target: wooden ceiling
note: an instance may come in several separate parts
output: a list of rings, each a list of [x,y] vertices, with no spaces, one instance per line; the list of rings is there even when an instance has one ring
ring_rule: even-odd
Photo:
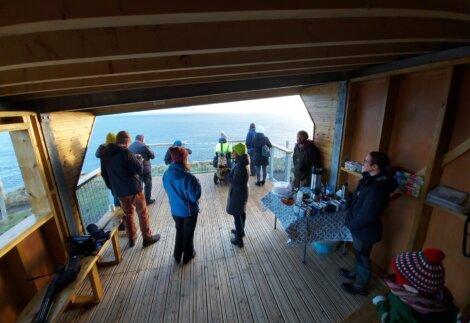
[[[470,0],[419,0],[360,1],[340,0],[316,1],[306,0],[276,1],[272,0],[240,1],[185,1],[49,0],[38,1],[24,0],[5,0],[0,2],[0,108],[5,110],[13,107],[32,108],[41,112],[48,111],[92,108],[100,114],[116,111],[132,111],[132,103],[155,102],[152,108],[174,106],[177,100],[187,99],[217,101],[214,97],[244,93],[249,96],[272,94],[273,89],[284,89],[280,93],[286,93],[301,86],[346,79],[358,71],[379,65],[450,49],[468,46],[470,41]],[[119,104],[120,108],[108,108]]]

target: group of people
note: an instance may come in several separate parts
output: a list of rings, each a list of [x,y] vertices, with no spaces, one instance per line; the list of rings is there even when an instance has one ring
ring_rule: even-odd
[[[372,299],[382,322],[451,322],[456,313],[449,290],[444,285],[444,270],[442,262],[445,256],[441,250],[429,248],[423,251],[403,252],[395,258],[393,266],[395,273],[384,280],[391,291],[385,296],[377,296]],[[349,294],[368,295],[367,287],[371,279],[371,265],[370,256],[373,246],[382,239],[383,232],[381,215],[388,203],[391,194],[396,188],[397,184],[390,169],[390,158],[383,152],[371,151],[364,159],[362,173],[363,177],[358,184],[348,207],[345,225],[351,230],[356,264],[353,270],[341,268],[339,273],[351,282],[341,284],[342,289]],[[156,157],[144,143],[144,136],[136,135],[136,141],[131,145],[130,135],[125,131],[121,131],[114,137],[108,134],[106,143],[98,148],[96,154],[101,160],[101,171],[106,184],[118,201],[125,214],[126,231],[131,248],[135,244],[136,232],[133,213],[137,211],[144,248],[160,240],[160,235],[151,233],[147,208],[151,191],[150,160]],[[194,236],[199,210],[199,200],[201,196],[201,186],[197,178],[190,172],[191,168],[188,160],[189,150],[183,147],[180,141],[175,141],[174,145],[170,147],[165,158],[171,163],[163,176],[163,187],[167,193],[176,229],[176,236],[173,256],[176,263],[188,264],[195,256]],[[251,123],[245,144],[239,143],[231,147],[222,132],[217,150],[230,152],[233,165],[224,172],[224,180],[230,184],[227,200],[226,212],[234,217],[234,227],[230,242],[241,249],[244,245],[243,240],[245,234],[246,208],[249,193],[248,186],[250,170],[254,170],[257,177],[256,185],[264,185],[269,158],[263,154],[263,146],[272,147],[262,128]],[[294,149],[294,186],[310,186],[311,168],[321,164],[319,150],[304,130],[297,133],[297,143]],[[150,188],[143,193],[142,183]],[[150,180],[144,175],[149,174]]]

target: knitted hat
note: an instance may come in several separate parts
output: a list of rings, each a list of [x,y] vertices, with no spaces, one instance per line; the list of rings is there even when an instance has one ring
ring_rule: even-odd
[[[111,132],[109,132],[106,136],[106,144],[115,143],[116,143],[116,134]]]
[[[173,145],[174,146],[181,147],[182,145],[182,144],[181,140],[176,140]]]
[[[188,153],[186,149],[181,147],[170,147],[171,161],[172,159],[173,163],[183,163],[186,158],[188,155]]]
[[[239,143],[232,147],[233,151],[234,151],[240,156],[244,155],[246,152],[246,148],[245,144],[241,143]]]
[[[394,267],[397,274],[397,282],[402,284],[407,282],[421,292],[432,294],[442,287],[444,286],[445,274],[444,268],[441,261],[445,258],[445,254],[440,249],[424,249],[423,251],[411,252],[405,252],[400,254],[395,258]]]

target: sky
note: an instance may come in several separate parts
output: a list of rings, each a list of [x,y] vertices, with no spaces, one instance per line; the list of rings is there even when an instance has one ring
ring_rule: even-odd
[[[239,114],[247,113],[251,114],[256,113],[285,114],[288,107],[290,113],[304,113],[307,118],[308,114],[303,103],[300,96],[287,96],[285,97],[280,97],[241,101],[193,106],[178,108],[166,109],[150,111],[137,112],[131,114],[152,114],[156,113],[161,114],[172,114],[179,113],[183,114],[196,113],[241,113]]]

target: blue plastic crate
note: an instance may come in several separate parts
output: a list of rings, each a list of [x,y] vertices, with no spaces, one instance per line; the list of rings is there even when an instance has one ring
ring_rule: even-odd
[[[335,251],[337,246],[337,242],[335,241],[316,241],[318,242],[313,242],[313,247],[316,252],[320,254],[329,254]]]

